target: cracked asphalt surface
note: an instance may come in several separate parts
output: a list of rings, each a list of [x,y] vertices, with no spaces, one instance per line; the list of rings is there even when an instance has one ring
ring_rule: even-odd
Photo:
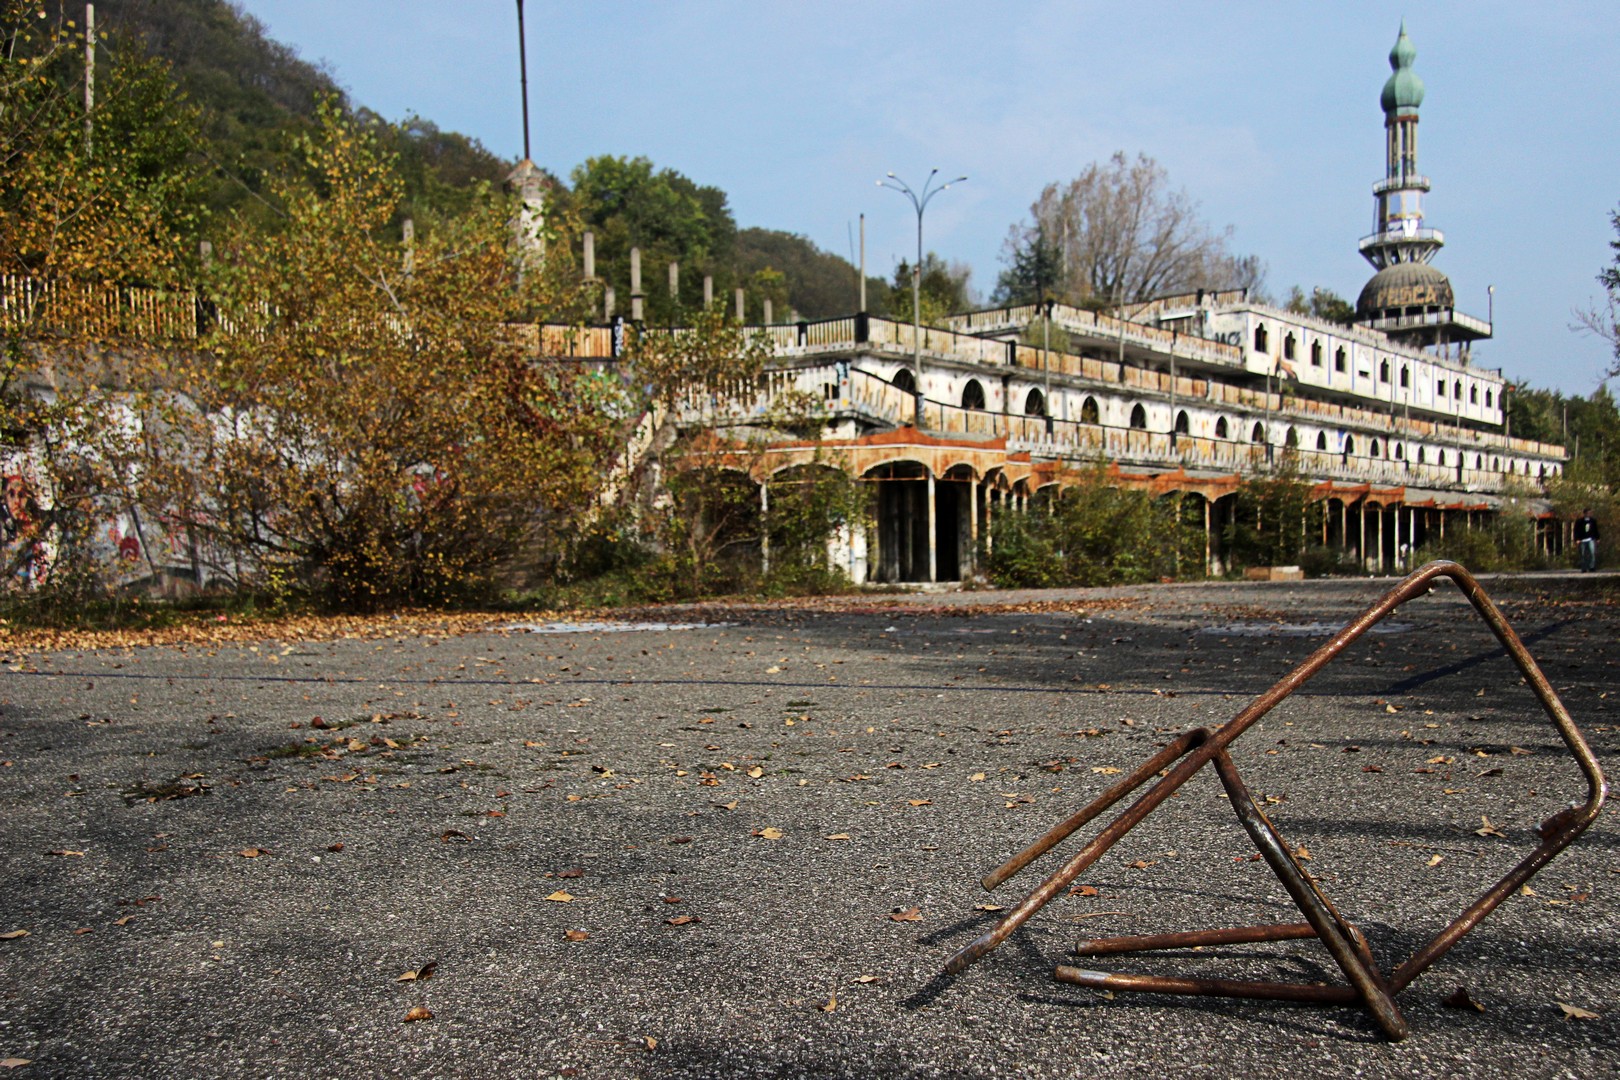
[[[300,1076],[856,1077],[1291,1076],[1619,1076],[1620,864],[1614,810],[1400,996],[1414,1035],[1391,1045],[1360,1009],[1095,992],[1051,980],[1079,938],[1298,920],[1206,770],[996,951],[955,979],[940,966],[1080,846],[1077,836],[989,895],[976,881],[1182,730],[1225,721],[1392,583],[1367,580],[864,598],[661,610],[651,617],[705,628],[499,630],[468,634],[9,654],[0,679],[0,1058],[26,1059],[17,1077]],[[1233,757],[1279,827],[1388,971],[1534,845],[1536,824],[1585,793],[1577,770],[1510,664],[1452,586],[1408,605],[1240,739]],[[1620,584],[1603,574],[1486,579],[1604,763],[1613,765],[1620,711]],[[1342,976],[1314,941],[1088,960],[1103,970],[1338,983]],[[1483,1010],[1444,1005],[1459,987]]]

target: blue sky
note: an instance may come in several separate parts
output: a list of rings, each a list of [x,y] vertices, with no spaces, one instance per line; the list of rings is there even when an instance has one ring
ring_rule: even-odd
[[[1609,215],[1620,203],[1620,7],[1611,0],[1274,2],[1017,3],[692,0],[686,3],[526,0],[533,158],[561,176],[593,154],[640,155],[727,191],[739,224],[789,230],[846,256],[859,214],[866,213],[868,270],[884,275],[915,246],[915,218],[905,198],[874,186],[886,171],[920,182],[932,167],[971,179],[934,200],[925,217],[925,246],[973,267],[975,285],[987,295],[999,269],[1003,239],[1046,183],[1068,179],[1117,150],[1155,156],[1216,227],[1232,227],[1234,250],[1263,257],[1272,294],[1323,285],[1353,300],[1372,271],[1355,250],[1372,225],[1371,183],[1383,174],[1382,115],[1377,102],[1398,26],[1404,16],[1428,94],[1421,112],[1420,169],[1435,182],[1426,213],[1449,241],[1434,263],[1451,276],[1461,309],[1485,317],[1493,284],[1497,339],[1476,346],[1474,361],[1535,385],[1588,394],[1614,359],[1605,343],[1570,332],[1571,309],[1598,296],[1594,275],[1611,257]],[[522,153],[515,0],[238,0],[279,40],[328,68],[357,101],[394,120],[415,112],[513,159]]]

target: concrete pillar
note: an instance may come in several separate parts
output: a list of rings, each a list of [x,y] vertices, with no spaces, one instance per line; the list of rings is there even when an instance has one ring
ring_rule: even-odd
[[[638,248],[633,247],[630,252],[631,262],[631,315],[632,321],[641,322],[644,316],[641,271],[641,255]]]
[[[765,325],[772,325],[773,321],[772,302],[768,297],[763,300],[763,321]]]
[[[736,318],[739,323],[746,322],[745,297],[745,293],[744,289],[739,287],[735,291],[735,306]]]
[[[706,311],[713,305],[713,279],[712,275],[705,275],[703,281],[703,303]]]
[[[669,264],[668,273],[669,292],[672,302],[679,303],[679,266],[677,261],[673,261]]]
[[[1367,570],[1368,566],[1366,554],[1366,504],[1364,500],[1358,505],[1358,542],[1357,555],[1363,571]]]
[[[405,218],[402,223],[402,246],[404,250],[402,265],[403,273],[407,276],[413,275],[414,269],[414,241],[415,237],[414,222],[413,218]]]
[[[768,483],[762,482],[760,486],[760,509],[761,535],[760,539],[762,566],[762,574],[769,575],[771,567],[771,557],[769,535],[769,506]]]
[[[937,582],[937,537],[936,514],[936,478],[931,468],[927,473],[927,512],[926,516],[928,560],[928,582]]]
[[[616,305],[616,291],[610,286],[604,289],[603,299],[604,311],[604,318],[610,322],[614,316]]]
[[[969,538],[968,549],[963,558],[963,578],[970,576],[976,569],[977,544],[979,535],[979,513],[978,509],[979,485],[977,481],[970,480],[967,485],[969,508]]]
[[[1211,501],[1206,497],[1203,502],[1204,563],[1206,575],[1213,574],[1211,534],[1211,513],[1212,505]]]
[[[587,281],[595,279],[595,262],[594,233],[586,230],[583,234],[583,267],[584,277]]]

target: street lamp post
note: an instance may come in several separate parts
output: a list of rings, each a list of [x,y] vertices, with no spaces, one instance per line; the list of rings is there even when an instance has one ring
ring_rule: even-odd
[[[969,178],[965,175],[936,187],[932,187],[939,171],[937,167],[932,169],[919,194],[892,172],[888,172],[885,178],[877,181],[877,185],[901,192],[911,201],[917,216],[917,259],[913,269],[914,319],[914,367],[913,376],[916,380],[917,424],[922,425],[921,407],[922,393],[920,354],[920,282],[923,257],[923,217],[926,207],[933,197],[957,183],[963,182]]]

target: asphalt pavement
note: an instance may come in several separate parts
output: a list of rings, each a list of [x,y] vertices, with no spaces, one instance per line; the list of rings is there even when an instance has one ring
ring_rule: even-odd
[[[1362,1008],[1094,991],[1053,981],[1079,939],[1300,920],[1210,773],[1200,773],[995,951],[956,977],[941,975],[945,958],[991,926],[1092,835],[1077,835],[990,894],[977,881],[1182,732],[1227,720],[1388,587],[1389,580],[1163,586],[1040,593],[971,592],[645,610],[564,625],[504,616],[455,637],[402,630],[326,640],[9,652],[0,682],[0,1057],[17,1077],[1007,1077],[1620,1075],[1620,858],[1614,809],[1399,996],[1413,1035],[1392,1044]],[[1534,846],[1539,822],[1586,794],[1578,770],[1501,650],[1455,589],[1445,584],[1399,611],[1233,744],[1234,761],[1304,865],[1391,970]],[[1620,583],[1606,576],[1549,575],[1486,580],[1606,765],[1620,743]],[[1303,941],[1088,959],[1081,965],[1122,972],[1336,984],[1344,978],[1319,942]]]

